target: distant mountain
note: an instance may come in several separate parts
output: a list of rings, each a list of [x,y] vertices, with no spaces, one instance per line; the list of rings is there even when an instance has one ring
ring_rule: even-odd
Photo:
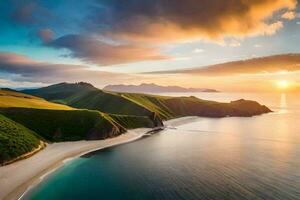
[[[144,84],[136,85],[121,85],[123,84],[117,85],[109,85],[103,88],[103,90],[110,91],[119,92],[138,93],[161,93],[176,92],[180,93],[191,92],[218,92],[218,91],[214,89],[198,88],[186,88],[178,86],[162,86],[154,84],[148,84],[142,83]]]

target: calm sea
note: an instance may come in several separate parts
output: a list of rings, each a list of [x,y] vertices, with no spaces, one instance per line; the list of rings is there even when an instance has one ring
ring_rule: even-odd
[[[237,199],[256,200],[300,200],[300,96],[287,94],[256,94],[196,93],[191,95],[206,99],[228,101],[242,98],[256,100],[270,107],[276,112],[250,118],[226,118],[218,119],[200,118],[190,123],[173,128],[169,128],[155,135],[130,143],[95,152],[71,161],[50,176],[26,195],[23,199],[40,200],[68,200],[105,199],[144,200],[167,199],[174,200],[178,199],[233,200]],[[182,94],[167,94],[171,95],[184,95]]]

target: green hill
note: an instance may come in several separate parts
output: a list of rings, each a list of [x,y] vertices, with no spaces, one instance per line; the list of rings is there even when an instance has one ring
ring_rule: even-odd
[[[44,98],[48,100],[51,100],[64,99],[82,92],[87,92],[96,90],[98,89],[88,83],[80,82],[75,84],[62,83],[51,85],[49,86],[36,89],[30,89],[24,90],[21,92],[28,94],[34,95],[35,96]]]
[[[90,109],[113,114],[141,116],[152,116],[154,112],[155,115],[164,120],[178,117],[195,115],[194,116],[214,117],[237,116],[251,116],[266,113],[271,111],[265,106],[263,106],[254,101],[242,100],[235,101],[228,103],[221,103],[213,101],[202,100],[195,97],[171,97],[145,94],[127,93],[118,93],[102,91],[88,84],[85,85],[89,85],[88,89],[73,93],[68,96],[61,97],[59,94],[56,98],[48,99],[57,102],[63,103],[70,106],[78,108]],[[78,88],[80,83],[73,84],[65,83],[57,84],[52,87],[56,89],[50,90],[51,86],[30,91],[30,93],[47,99],[48,93],[50,93],[55,97],[55,90],[62,91],[66,88]]]
[[[151,112],[142,106],[135,103],[115,93],[105,92],[96,88],[89,84],[80,82],[82,83],[71,84],[69,83],[61,83],[38,89],[24,90],[22,92],[44,98],[51,101],[60,103],[65,104],[71,106],[75,108],[81,108],[93,110],[97,110],[102,112],[116,114],[127,115],[144,116],[151,115]]]
[[[127,128],[130,129],[145,127],[152,128],[160,126],[164,126],[163,125],[162,121],[158,118],[154,116],[150,117],[146,116],[141,116],[125,115],[121,115],[109,114],[108,116],[116,122],[122,126]]]
[[[78,109],[73,108],[66,105],[50,102],[41,98],[6,89],[0,89],[0,164],[17,158],[22,155],[29,153],[40,144],[40,140],[50,142],[70,141],[81,140],[88,140],[103,139],[117,136],[125,132],[129,128],[152,127],[161,124],[160,120],[154,117],[125,115],[107,114],[96,110]],[[134,104],[127,100],[125,101]]]
[[[81,95],[85,96],[85,100],[88,100],[89,95],[94,90],[98,91],[98,89],[93,88],[91,85],[83,83],[73,84],[67,84],[63,83],[48,87],[45,88],[45,92],[41,89],[36,90],[47,96],[47,92],[49,92],[53,95],[55,90],[58,92],[58,96],[63,93],[62,84],[66,89],[68,94],[72,94],[72,97],[80,96],[82,101],[77,103],[86,103],[86,106],[77,106],[79,107],[90,108],[93,110],[81,109],[77,109],[61,104],[50,102],[38,97],[33,96],[15,91],[4,89],[0,89],[0,114],[4,115],[14,121],[36,132],[43,138],[51,142],[54,141],[65,141],[87,139],[102,139],[115,136],[124,133],[128,128],[151,127],[162,123],[157,119],[151,118],[151,112],[147,113],[150,117],[142,115],[126,115],[108,114],[98,111],[84,101]],[[143,112],[145,109],[124,98],[118,96],[111,99],[116,100],[122,99],[125,105],[127,103],[134,111]],[[115,101],[110,101],[109,103],[102,105],[108,107],[118,103]],[[109,101],[110,98],[106,99],[104,94],[103,99]],[[67,102],[76,100],[65,99]],[[125,111],[121,111],[117,113],[128,113]],[[97,93],[96,100],[100,98]],[[78,93],[74,92],[78,90]],[[87,96],[82,94],[88,94]],[[111,95],[110,93],[106,97]]]
[[[20,124],[13,121],[2,115],[0,115],[0,165],[6,162],[16,158],[35,149],[39,146],[40,142],[39,138],[36,133],[28,129]]]
[[[245,100],[241,99],[242,100],[233,101],[229,103],[222,103],[218,102],[199,99],[193,96],[189,97],[172,97],[152,95],[123,93],[122,96],[145,107],[153,112],[157,113],[162,119],[168,119],[177,117],[190,116],[216,117],[237,116],[242,116],[247,117],[261,114],[271,112],[271,110],[265,106],[261,105],[254,101]]]
[[[105,93],[89,84],[80,82],[82,83],[72,84],[62,83],[47,87],[34,90],[25,90],[40,96],[45,95],[45,97],[52,96],[52,101],[63,101],[73,106],[84,109],[78,109],[65,105],[47,101],[43,98],[37,97],[11,90],[5,89],[0,89],[0,113],[22,124],[28,128],[35,131],[43,137],[50,141],[76,140],[93,138],[97,139],[109,137],[123,133],[127,128],[152,127],[162,124],[160,120],[152,113],[143,107],[127,99],[115,94]],[[72,95],[65,99],[54,99],[56,93],[59,98],[66,97],[67,94]],[[98,111],[110,111],[108,114]],[[67,90],[65,95],[64,90]]]
[[[0,89],[0,108],[7,107],[16,107],[31,108],[50,109],[66,110],[70,110],[75,109],[68,106],[51,102],[45,100],[41,98],[18,92],[12,90],[4,89]]]
[[[86,139],[102,139],[119,135],[127,130],[117,123],[111,120],[98,111],[80,110],[50,110],[23,108],[7,108],[0,110],[2,114],[16,122],[21,124],[37,133],[47,140],[50,141],[72,141]]]

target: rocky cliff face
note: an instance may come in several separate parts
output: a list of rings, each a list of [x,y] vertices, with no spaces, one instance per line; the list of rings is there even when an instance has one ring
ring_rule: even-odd
[[[264,105],[260,105],[259,103],[255,101],[252,101],[242,99],[235,101],[231,101],[230,103],[231,109],[231,113],[230,111],[229,116],[243,116],[245,117],[258,115],[266,113],[272,112],[269,108]]]
[[[110,138],[118,136],[126,132],[126,129],[123,128],[119,126],[112,126],[112,127],[99,130],[99,129],[94,128],[89,131],[85,138],[87,140],[96,140]]]
[[[151,116],[149,118],[153,121],[154,127],[160,127],[164,126],[162,119],[154,112],[153,112]]]

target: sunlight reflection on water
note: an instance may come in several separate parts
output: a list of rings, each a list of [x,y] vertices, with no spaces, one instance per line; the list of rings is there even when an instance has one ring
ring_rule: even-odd
[[[287,107],[287,98],[285,93],[282,93],[280,97],[280,110],[278,112],[279,114],[283,114],[288,112]]]

